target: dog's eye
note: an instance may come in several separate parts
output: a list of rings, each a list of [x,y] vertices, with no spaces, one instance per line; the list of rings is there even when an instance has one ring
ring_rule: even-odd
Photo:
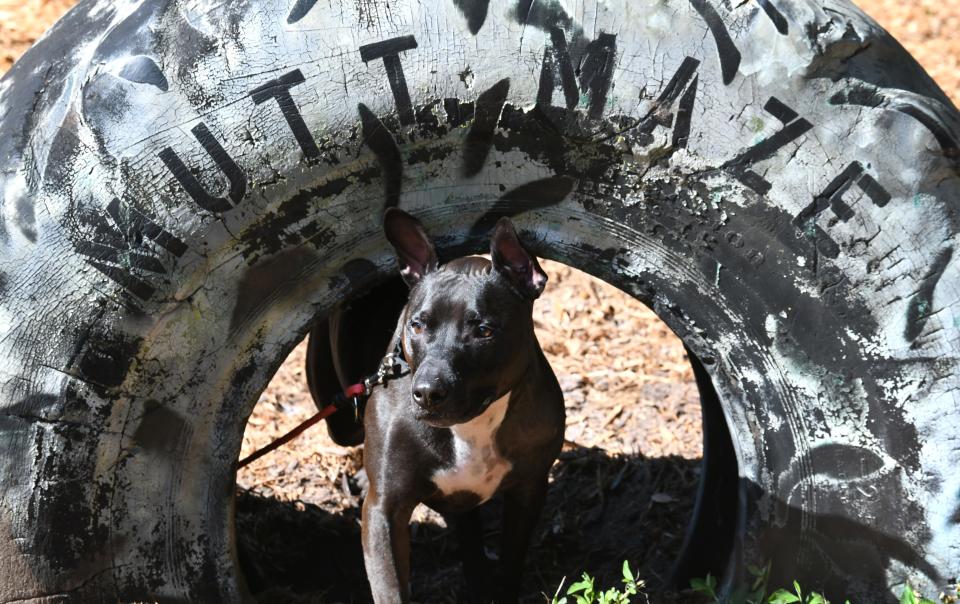
[[[410,322],[410,329],[416,334],[421,334],[424,330],[424,324],[419,320],[415,319]]]
[[[479,325],[476,329],[475,333],[476,333],[477,337],[484,338],[491,338],[494,332],[492,328],[488,326],[484,325]]]

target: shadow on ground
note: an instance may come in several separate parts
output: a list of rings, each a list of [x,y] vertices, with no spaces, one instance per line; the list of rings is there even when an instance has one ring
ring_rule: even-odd
[[[672,564],[681,547],[696,493],[700,461],[674,457],[611,456],[602,450],[579,448],[564,452],[553,470],[548,498],[527,566],[525,588],[526,602],[544,602],[543,592],[552,594],[564,576],[575,579],[584,568],[592,572],[603,586],[619,584],[621,563],[626,558],[648,583],[652,602],[677,602],[686,601],[662,588]],[[237,534],[240,559],[249,587],[260,603],[370,602],[369,589],[363,568],[358,507],[333,514],[316,505],[299,502],[284,502],[243,490],[237,496]],[[412,581],[414,600],[422,602],[463,602],[465,598],[454,538],[441,524],[413,523]],[[490,551],[497,551],[499,504],[493,500],[483,510]]]

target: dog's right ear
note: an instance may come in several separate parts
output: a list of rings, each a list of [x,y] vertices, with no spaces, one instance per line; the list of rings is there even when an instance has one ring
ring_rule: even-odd
[[[421,223],[413,216],[397,208],[390,208],[385,212],[384,223],[384,230],[387,238],[397,252],[401,275],[408,286],[412,287],[417,283],[427,274],[437,269],[438,262],[435,250]]]

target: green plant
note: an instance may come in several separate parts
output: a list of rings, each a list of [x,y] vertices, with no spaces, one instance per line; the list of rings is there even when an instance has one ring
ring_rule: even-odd
[[[560,584],[549,604],[631,604],[633,596],[642,595],[644,582],[636,578],[630,568],[628,562],[624,561],[622,568],[622,580],[624,587],[622,591],[614,587],[608,589],[604,591],[598,591],[594,579],[587,572],[583,572],[581,580],[571,585],[563,596],[560,595],[565,579]]]
[[[749,585],[738,587],[730,597],[724,600],[717,592],[717,579],[710,574],[704,579],[692,579],[691,587],[695,593],[699,593],[709,598],[711,602],[722,603],[751,604],[769,604],[765,597],[770,569],[770,562],[762,567],[749,565],[748,570],[753,578]]]
[[[718,584],[716,578],[709,574],[704,579],[696,578],[691,581],[691,590],[707,597],[709,602],[721,604],[831,604],[824,596],[816,592],[804,594],[798,582],[793,581],[793,590],[779,589],[767,595],[767,586],[770,568],[770,563],[761,568],[752,566],[747,567],[753,578],[749,587],[742,587],[734,591],[729,598],[723,598],[717,591]],[[914,590],[908,582],[905,586],[900,599],[900,604],[937,604],[932,600],[925,598]],[[939,599],[944,604],[952,604],[958,602],[956,589],[954,594],[941,593]],[[850,604],[850,600],[845,600],[845,604]]]
[[[900,600],[900,604],[934,604],[936,603],[932,600],[924,598],[913,589],[911,585],[908,582],[904,587]],[[944,600],[943,595],[940,600]]]
[[[791,592],[785,589],[780,589],[770,595],[769,599],[767,600],[768,604],[791,604],[795,603],[808,604],[829,604],[828,600],[820,594],[816,592],[810,592],[805,599],[797,581],[793,581],[794,592]],[[845,604],[850,604],[848,600]]]
[[[716,578],[712,576],[709,572],[705,578],[695,578],[691,580],[691,589],[695,592],[703,595],[709,598],[713,602],[720,602],[720,596],[716,593],[717,583]]]

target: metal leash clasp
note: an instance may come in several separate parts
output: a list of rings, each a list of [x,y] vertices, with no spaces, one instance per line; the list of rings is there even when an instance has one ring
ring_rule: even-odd
[[[363,383],[365,390],[365,394],[369,395],[375,386],[384,384],[388,378],[393,377],[395,370],[398,365],[394,358],[394,353],[391,353],[382,358],[376,373],[363,379]]]
[[[355,421],[359,421],[361,401],[361,397],[365,397],[369,394],[370,389],[365,379],[363,383],[350,386],[343,392],[342,397],[343,401],[351,406],[354,416]]]
[[[379,384],[383,384],[388,379],[394,378],[400,375],[402,368],[398,353],[393,352],[384,356],[377,373],[377,379]]]
[[[369,396],[373,390],[375,386],[386,384],[389,380],[397,378],[405,374],[406,370],[406,363],[399,349],[389,353],[382,358],[376,373],[365,378],[362,383],[364,396]]]

